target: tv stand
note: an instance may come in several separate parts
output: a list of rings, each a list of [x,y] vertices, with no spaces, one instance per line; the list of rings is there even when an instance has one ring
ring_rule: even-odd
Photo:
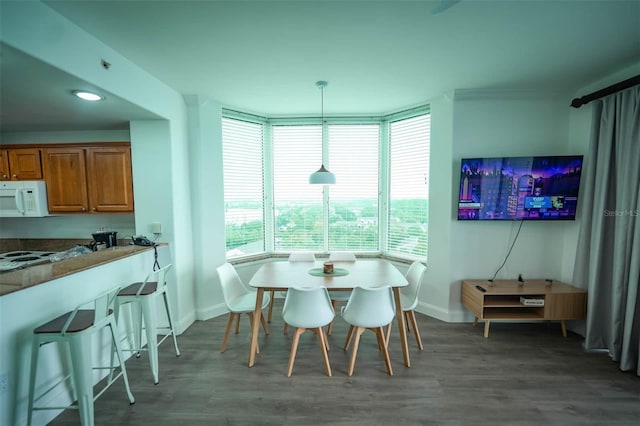
[[[543,279],[535,279],[522,282],[515,280],[469,280],[462,280],[462,304],[475,315],[473,326],[477,326],[479,319],[484,321],[484,337],[487,338],[491,321],[531,321],[535,320],[560,321],[563,337],[567,336],[565,320],[582,319],[586,318],[587,295],[586,291],[558,281],[549,282]]]

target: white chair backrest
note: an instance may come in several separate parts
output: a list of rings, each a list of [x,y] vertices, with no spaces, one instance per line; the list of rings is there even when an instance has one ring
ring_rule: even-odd
[[[405,276],[408,282],[408,286],[400,288],[400,291],[403,296],[414,303],[417,299],[423,275],[427,268],[420,262],[417,261],[412,263],[410,267]]]
[[[332,252],[329,256],[329,260],[332,261],[343,261],[354,262],[356,261],[356,257],[354,253],[352,252]]]
[[[289,256],[288,261],[291,262],[313,262],[316,260],[315,255],[314,253],[310,252],[292,252]]]
[[[227,308],[235,299],[248,293],[249,291],[244,284],[238,275],[233,265],[227,262],[217,268],[217,272],[219,277],[223,295]]]
[[[157,275],[157,288],[160,289],[166,287],[166,276],[168,272],[171,268],[173,264],[169,264],[165,266],[156,271],[155,271]]]
[[[342,310],[342,315],[346,322],[357,326],[369,328],[380,327],[388,325],[393,320],[395,313],[395,306],[393,294],[390,286],[371,288],[355,287],[346,305]]]
[[[153,281],[155,277],[157,282],[156,291],[159,293],[163,292],[166,287],[166,275],[168,271],[172,266],[172,264],[169,264],[163,267],[156,271],[149,273],[144,280],[142,285],[141,285],[136,293],[136,296],[140,296],[142,294],[147,282]]]
[[[299,327],[312,328],[325,326],[331,322],[335,315],[327,289],[323,287],[304,288],[298,287],[292,287],[288,289],[283,307],[282,316],[285,322],[295,327]]]
[[[61,336],[67,334],[67,330],[77,315],[79,310],[84,309],[88,309],[93,310],[94,317],[93,322],[93,327],[102,326],[102,322],[106,320],[108,316],[113,313],[114,305],[117,295],[120,290],[120,287],[116,287],[97,296],[94,300],[80,304],[74,309],[67,319],[61,330]]]

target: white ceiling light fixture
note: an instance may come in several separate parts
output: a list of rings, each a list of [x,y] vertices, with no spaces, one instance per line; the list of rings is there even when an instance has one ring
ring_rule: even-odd
[[[319,184],[323,185],[334,184],[336,183],[336,179],[335,175],[325,168],[324,164],[322,162],[320,169],[309,176],[309,184]],[[317,81],[316,85],[321,91],[321,126],[325,125],[324,124],[323,107],[323,98],[324,88],[329,84],[325,81]]]
[[[106,99],[104,98],[106,97],[91,92],[76,90],[72,92],[75,96],[86,101],[98,101]]]

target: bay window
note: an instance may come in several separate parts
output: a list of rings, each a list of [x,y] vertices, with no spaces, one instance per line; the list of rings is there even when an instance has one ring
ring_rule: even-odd
[[[271,119],[250,116],[224,110],[223,129],[224,180],[227,259],[303,250],[321,253],[337,250],[344,250],[425,261],[427,252],[430,119],[427,107],[412,111],[384,117],[363,119],[331,118],[321,124],[313,119]],[[310,185],[307,179],[322,163],[336,175],[336,185]]]

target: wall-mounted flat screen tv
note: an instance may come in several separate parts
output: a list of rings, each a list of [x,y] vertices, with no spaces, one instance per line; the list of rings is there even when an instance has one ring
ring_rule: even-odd
[[[458,220],[575,220],[583,157],[579,155],[573,156],[547,156],[484,158],[465,158],[461,160]]]

